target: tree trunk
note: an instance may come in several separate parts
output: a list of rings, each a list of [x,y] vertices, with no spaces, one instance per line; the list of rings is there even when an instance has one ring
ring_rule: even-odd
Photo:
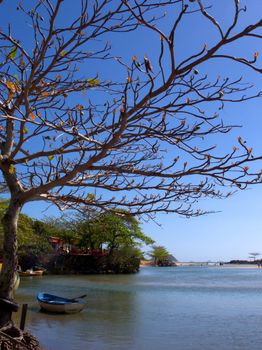
[[[17,305],[13,301],[13,292],[14,288],[15,274],[17,266],[17,225],[19,216],[21,209],[21,205],[16,203],[15,201],[11,199],[9,206],[2,220],[4,232],[3,257],[3,263],[2,270],[0,276],[0,328],[8,324],[11,320],[12,312],[17,310]]]

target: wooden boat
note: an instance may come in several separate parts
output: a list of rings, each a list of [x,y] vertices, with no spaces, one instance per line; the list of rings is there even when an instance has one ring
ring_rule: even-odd
[[[19,271],[19,275],[22,277],[38,276],[42,276],[44,272],[43,270],[28,270],[24,271]]]
[[[37,299],[40,306],[43,310],[55,313],[75,313],[79,312],[84,308],[85,304],[82,300],[78,300],[84,298],[86,295],[71,299],[58,296],[41,292],[37,294]]]

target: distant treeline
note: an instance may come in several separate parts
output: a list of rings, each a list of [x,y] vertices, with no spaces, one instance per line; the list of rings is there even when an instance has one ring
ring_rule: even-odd
[[[256,264],[261,263],[261,260],[259,259],[257,260],[251,260],[253,261],[247,260],[232,260],[228,263],[231,264]]]

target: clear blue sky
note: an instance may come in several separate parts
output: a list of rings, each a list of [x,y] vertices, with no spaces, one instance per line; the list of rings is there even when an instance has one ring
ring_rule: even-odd
[[[237,258],[242,259],[248,258],[248,253],[257,251],[262,253],[262,228],[261,211],[262,185],[257,185],[244,192],[240,192],[226,200],[208,200],[202,201],[202,206],[207,209],[218,211],[218,213],[196,218],[186,219],[173,214],[162,214],[157,216],[155,220],[160,226],[152,222],[143,223],[144,232],[156,240],[157,244],[166,246],[171,253],[179,260],[184,261],[228,260]],[[261,114],[262,104],[262,99],[241,104],[228,105],[221,114],[223,120],[243,125],[242,129],[233,131],[231,137],[215,140],[220,146],[231,147],[235,144],[236,137],[240,135],[247,140],[249,145],[255,149],[257,154],[262,153],[262,142],[261,138],[262,122]],[[147,37],[147,33],[142,31],[138,37],[122,35],[118,36],[117,41],[109,36],[115,55],[130,59],[134,54],[142,58],[145,52],[150,58],[154,59],[154,51],[159,43],[159,39],[154,42]],[[187,22],[180,32],[178,46],[181,51],[177,53],[178,57],[182,57],[193,50],[200,42],[208,44],[215,37],[215,33],[209,31],[206,23],[199,24],[197,18]],[[241,66],[233,66],[225,62],[216,62],[200,68],[200,73],[216,76],[226,71],[232,76],[238,76],[247,74],[246,70],[242,71]],[[48,215],[58,215],[58,211],[53,207],[49,208],[43,203],[36,202],[25,206],[23,211],[29,215],[38,218]],[[230,0],[212,0],[203,2],[207,4],[215,4],[213,9],[217,11],[219,20],[226,24],[230,17]],[[261,0],[240,1],[241,5],[247,4],[248,8],[244,23],[256,21],[261,15]],[[251,59],[255,51],[260,51],[259,65],[262,61],[262,44],[257,41],[248,43],[244,41],[235,50],[243,56],[248,54]],[[1,13],[4,19],[16,18],[17,14],[14,9],[18,0],[11,3],[5,0],[1,7]],[[95,64],[91,67],[82,67],[93,73],[98,72],[110,78],[111,70]],[[258,89],[262,89],[261,76],[250,72],[246,77],[246,81],[254,83]],[[29,25],[17,19],[15,25],[20,33],[24,37]],[[67,21],[72,10],[72,1],[66,0],[63,4],[67,9],[62,20]],[[171,17],[170,12],[161,26],[164,30],[167,26]],[[120,71],[114,71],[114,75],[124,73]],[[262,169],[262,163],[258,166]]]

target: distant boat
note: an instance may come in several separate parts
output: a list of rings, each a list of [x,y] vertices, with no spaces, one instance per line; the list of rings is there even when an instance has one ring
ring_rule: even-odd
[[[85,304],[82,300],[78,300],[83,298],[87,295],[83,295],[76,298],[71,299],[58,296],[41,292],[37,294],[37,299],[39,304],[42,309],[50,312],[57,313],[75,313],[79,312],[84,308]]]
[[[43,270],[35,270],[35,271],[31,269],[24,271],[19,271],[19,275],[22,277],[38,276],[42,276],[44,272]]]

